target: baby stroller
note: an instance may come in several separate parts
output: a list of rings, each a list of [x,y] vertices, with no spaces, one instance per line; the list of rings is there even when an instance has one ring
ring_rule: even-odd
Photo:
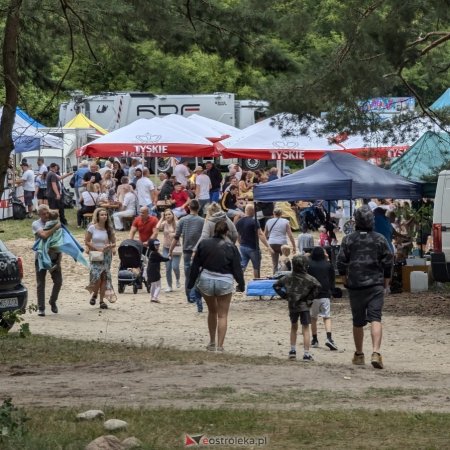
[[[143,243],[131,239],[127,239],[122,242],[118,248],[118,253],[120,261],[118,276],[118,293],[123,293],[125,289],[125,286],[133,286],[133,292],[134,294],[145,285],[148,293],[150,291],[150,287],[144,276],[145,272],[145,262],[146,258],[143,254]]]

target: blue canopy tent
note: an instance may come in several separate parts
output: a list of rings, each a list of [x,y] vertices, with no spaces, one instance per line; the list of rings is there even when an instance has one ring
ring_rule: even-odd
[[[63,149],[63,143],[62,139],[39,130],[43,125],[38,122],[19,108],[17,108],[12,134],[14,145],[14,149],[15,153],[21,153],[39,150],[42,148],[52,148]],[[3,108],[0,108],[0,116],[1,114]]]
[[[319,199],[324,200],[336,200],[366,198],[420,199],[422,195],[422,188],[420,183],[410,181],[385,169],[380,168],[350,154],[342,152],[329,152],[314,164],[289,176],[263,184],[254,187],[254,200],[263,202],[309,200]]]
[[[431,110],[435,111],[446,108],[450,108],[450,88],[448,88],[430,107]]]

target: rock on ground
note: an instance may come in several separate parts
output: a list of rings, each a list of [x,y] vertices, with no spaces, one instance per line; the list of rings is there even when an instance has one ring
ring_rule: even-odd
[[[127,428],[128,424],[128,423],[122,420],[116,419],[110,419],[105,422],[104,423],[104,428],[109,431],[121,430],[122,429]]]
[[[105,435],[97,438],[93,441],[88,444],[85,448],[85,450],[124,450],[125,448],[117,437],[112,435]]]
[[[140,440],[133,436],[125,439],[122,441],[122,445],[124,448],[124,449],[128,450],[140,448],[144,445],[143,444]]]
[[[79,420],[92,420],[98,418],[104,418],[105,415],[103,411],[99,410],[90,410],[77,414],[76,418]]]

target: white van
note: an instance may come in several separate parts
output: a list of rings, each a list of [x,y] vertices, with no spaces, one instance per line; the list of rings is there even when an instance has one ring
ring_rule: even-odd
[[[433,220],[433,239],[434,247],[431,259],[432,270],[434,279],[439,282],[450,282],[450,169],[439,173],[434,205]]]

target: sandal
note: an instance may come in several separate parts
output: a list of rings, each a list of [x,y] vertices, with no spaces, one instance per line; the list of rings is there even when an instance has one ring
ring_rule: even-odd
[[[92,296],[89,302],[91,306],[92,305],[95,305],[96,303],[97,295],[96,294],[92,295]]]
[[[100,302],[100,309],[108,309],[108,305],[104,302],[102,302],[104,301]]]

